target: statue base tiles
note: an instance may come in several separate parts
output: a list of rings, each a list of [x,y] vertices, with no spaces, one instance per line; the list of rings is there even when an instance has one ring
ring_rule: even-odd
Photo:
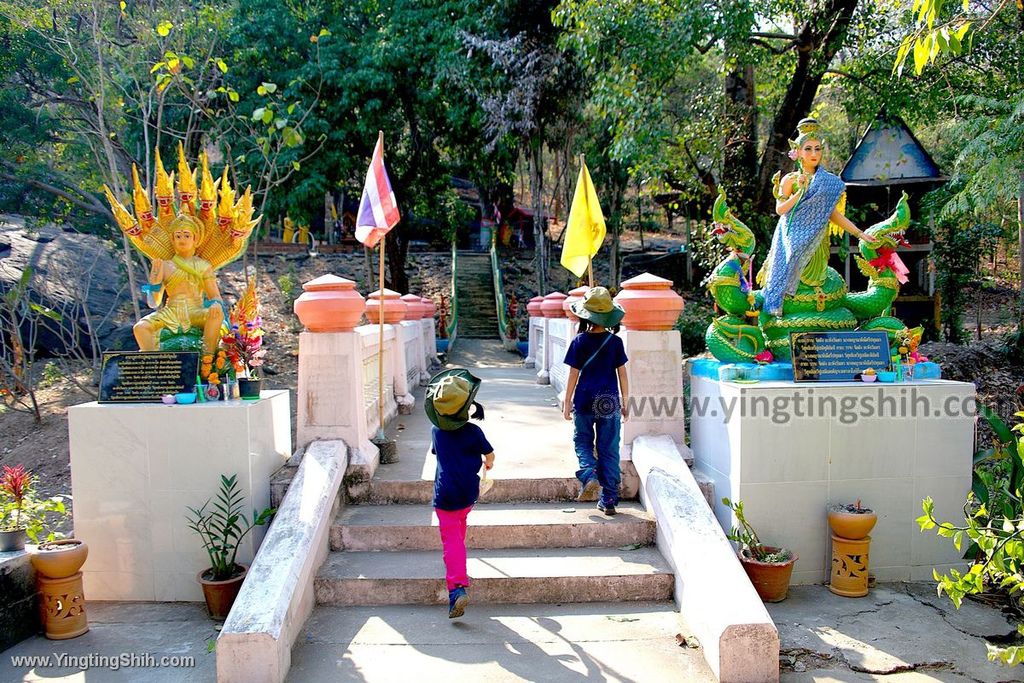
[[[151,261],[147,282],[142,288],[148,303],[155,310],[137,322],[133,329],[140,351],[200,351],[207,354],[215,352],[229,318],[216,279],[217,271],[243,254],[253,230],[262,217],[252,218],[253,200],[250,186],[237,200],[228,180],[229,168],[225,166],[221,178],[215,182],[210,174],[206,152],[200,154],[200,169],[190,169],[179,142],[176,193],[174,175],[165,171],[158,149],[155,156],[155,197],[158,209],[154,215],[149,193],[141,186],[137,166],[132,166],[134,216],[105,184],[104,190],[118,225],[135,248]],[[196,175],[202,173],[198,185]]]

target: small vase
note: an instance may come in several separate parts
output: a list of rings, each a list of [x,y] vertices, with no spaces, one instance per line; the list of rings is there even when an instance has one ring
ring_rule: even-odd
[[[240,397],[245,400],[252,400],[261,398],[260,397],[262,379],[240,378],[238,380],[240,393]]]
[[[8,552],[24,550],[26,538],[25,529],[16,529],[9,531],[0,531],[0,552]]]

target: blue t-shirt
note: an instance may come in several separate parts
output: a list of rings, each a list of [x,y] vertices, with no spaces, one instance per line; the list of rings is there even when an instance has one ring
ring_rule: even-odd
[[[628,361],[622,341],[619,337],[608,332],[600,333],[579,333],[571,342],[565,356],[564,362],[571,367],[581,370],[573,398],[573,408],[577,414],[609,417],[619,413],[621,403],[616,370]]]
[[[432,431],[432,452],[436,454],[437,467],[435,476],[433,506],[446,511],[460,510],[475,504],[479,494],[479,471],[482,465],[482,456],[494,451],[479,426],[470,422],[455,430],[443,430],[435,426]]]

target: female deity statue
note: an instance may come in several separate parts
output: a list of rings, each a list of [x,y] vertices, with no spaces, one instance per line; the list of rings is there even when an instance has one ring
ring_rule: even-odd
[[[857,228],[843,213],[845,206],[845,185],[839,177],[819,167],[825,146],[825,138],[818,122],[807,117],[797,124],[798,137],[790,142],[790,157],[798,162],[798,169],[788,174],[779,181],[779,174],[775,178],[776,211],[780,216],[765,263],[756,280],[764,287],[762,311],[777,318],[783,314],[784,297],[795,293],[807,268],[813,260],[821,261],[819,270],[823,273],[828,260],[829,226],[836,235],[845,231],[872,245],[878,241]],[[821,282],[804,282],[811,286],[819,286]]]
[[[149,305],[156,310],[135,323],[134,334],[141,351],[170,350],[200,350],[210,354],[217,348],[226,316],[216,280],[216,271],[243,254],[252,231],[262,217],[253,218],[252,192],[249,188],[238,198],[229,183],[227,167],[218,183],[213,180],[205,152],[200,155],[201,169],[189,168],[179,142],[177,199],[175,203],[174,173],[166,173],[158,152],[155,156],[155,197],[158,209],[154,216],[149,193],[140,183],[137,168],[133,165],[134,216],[105,185],[104,190],[118,224],[133,246],[152,261],[147,282],[143,287]]]

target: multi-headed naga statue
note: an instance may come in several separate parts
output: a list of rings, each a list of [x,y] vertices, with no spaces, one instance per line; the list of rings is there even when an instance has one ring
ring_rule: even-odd
[[[774,176],[776,207],[780,217],[768,256],[755,281],[764,288],[755,291],[751,262],[756,243],[752,231],[733,215],[722,192],[712,208],[715,239],[729,249],[729,254],[712,272],[706,283],[722,315],[713,320],[704,337],[710,350],[717,359],[728,362],[749,362],[770,356],[778,360],[790,358],[789,335],[793,332],[853,329],[886,330],[891,337],[906,326],[888,313],[908,272],[895,250],[905,244],[904,235],[911,217],[905,193],[890,217],[862,232],[843,215],[845,204],[844,186],[840,178],[820,168],[824,137],[816,121],[807,118],[799,123],[791,157],[799,161],[799,170],[782,177]],[[858,268],[870,280],[866,292],[849,292],[844,279],[828,265],[830,234],[845,231],[859,238]]]
[[[133,328],[140,350],[201,350],[210,354],[217,348],[226,317],[216,278],[216,271],[243,254],[251,234],[261,217],[252,218],[253,205],[250,187],[237,200],[228,180],[228,167],[216,183],[211,176],[205,151],[200,156],[201,176],[199,187],[196,181],[197,170],[189,168],[179,142],[177,199],[175,203],[174,173],[166,173],[157,150],[155,165],[155,195],[158,213],[154,216],[149,194],[140,184],[137,168],[132,167],[135,216],[122,205],[106,185],[104,190],[118,224],[135,248],[151,260],[148,283],[143,287],[150,305],[157,310],[138,321]]]

